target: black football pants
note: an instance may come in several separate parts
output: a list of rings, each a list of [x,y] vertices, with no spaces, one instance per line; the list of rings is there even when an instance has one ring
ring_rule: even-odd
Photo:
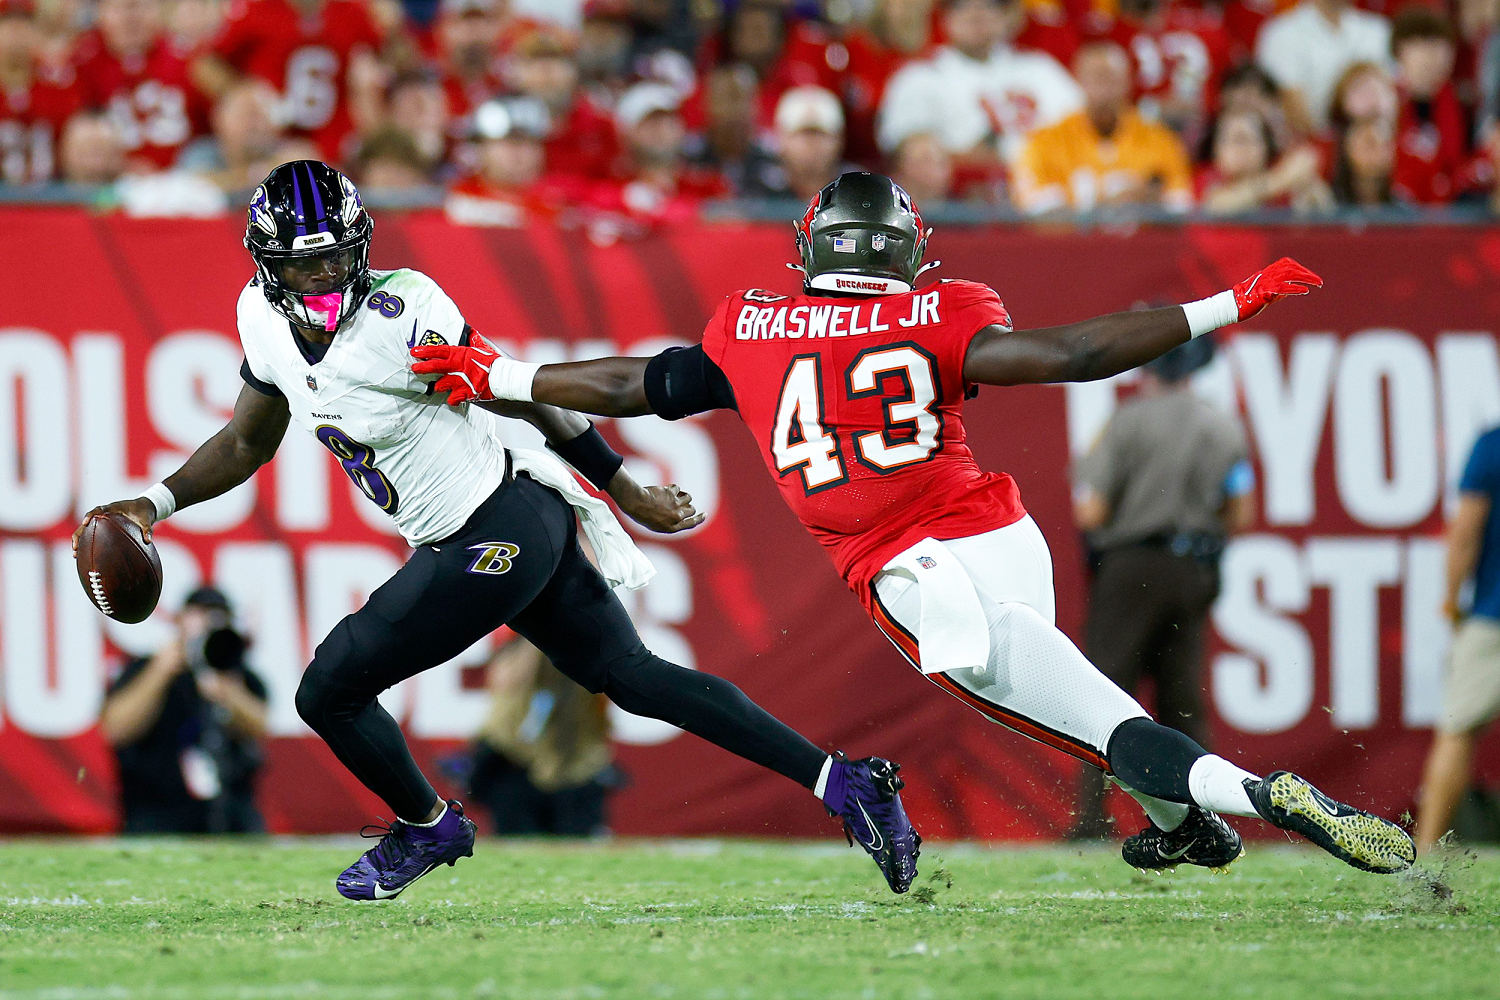
[[[365,606],[342,620],[320,644],[295,696],[298,714],[329,745],[343,764],[404,820],[422,820],[439,798],[412,758],[397,724],[375,699],[379,693],[405,679],[448,660],[505,623],[540,649],[561,672],[592,692],[603,692],[626,711],[668,722],[810,788],[814,785],[827,754],[756,705],[729,681],[662,661],[645,648],[624,609],[578,546],[575,514],[561,496],[522,474],[503,485],[479,507],[456,536],[416,549],[403,568],[372,594]]]

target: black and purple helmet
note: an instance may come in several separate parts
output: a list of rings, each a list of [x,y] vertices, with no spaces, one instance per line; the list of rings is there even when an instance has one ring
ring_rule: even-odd
[[[352,182],[344,175],[321,161],[302,160],[285,163],[273,169],[256,189],[249,204],[244,242],[257,266],[259,284],[268,301],[279,312],[298,325],[335,331],[344,324],[361,304],[370,289],[369,254],[374,224]],[[324,258],[335,259],[343,279],[334,287],[307,294],[288,288],[283,275],[287,262],[309,263]]]

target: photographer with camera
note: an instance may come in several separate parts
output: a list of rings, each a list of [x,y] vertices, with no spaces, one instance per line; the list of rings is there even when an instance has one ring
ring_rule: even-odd
[[[257,741],[266,733],[267,699],[265,684],[242,662],[249,642],[233,628],[230,604],[221,591],[203,586],[189,594],[177,618],[178,636],[152,656],[127,661],[108,687],[100,719],[101,730],[118,760],[124,827],[126,834],[260,832],[265,825],[254,803],[254,779],[263,759]]]

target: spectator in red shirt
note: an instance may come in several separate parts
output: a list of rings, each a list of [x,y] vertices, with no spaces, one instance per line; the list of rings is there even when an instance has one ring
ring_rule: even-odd
[[[622,212],[632,218],[652,225],[695,220],[702,201],[727,195],[728,185],[717,172],[691,166],[686,159],[686,129],[681,115],[682,97],[673,86],[648,80],[634,85],[622,95],[614,113],[626,149],[618,179],[594,203],[600,207]]]
[[[209,49],[193,62],[193,77],[203,91],[216,98],[245,76],[256,76],[276,88],[281,97],[283,114],[292,135],[309,137],[318,145],[324,159],[341,160],[353,131],[371,128],[381,117],[381,93],[388,74],[375,57],[385,40],[367,5],[356,0],[234,0],[222,30]]]
[[[39,37],[33,22],[30,0],[0,0],[0,185],[38,183],[52,180],[57,174],[57,151],[59,136],[68,118],[78,107],[78,96],[66,73],[44,68],[39,57]]]
[[[1426,204],[1451,202],[1458,194],[1468,162],[1467,121],[1452,81],[1456,34],[1453,24],[1442,14],[1428,7],[1414,6],[1405,8],[1393,19],[1391,49],[1396,65],[1395,80],[1399,102],[1396,123],[1397,159],[1393,184],[1409,201]]]
[[[450,187],[444,207],[449,221],[462,225],[522,228],[533,222],[557,218],[568,200],[577,199],[582,193],[568,187],[567,182],[547,179],[544,139],[549,127],[546,108],[531,98],[505,98],[483,103],[470,118],[469,138],[473,145],[474,171]]]
[[[613,119],[580,91],[578,68],[574,61],[576,38],[562,29],[549,25],[539,25],[518,40],[507,62],[506,77],[513,92],[539,100],[549,111],[551,126],[546,142],[548,171],[598,179],[608,178],[620,150]]]
[[[499,62],[499,54],[507,31],[513,20],[508,14],[506,0],[442,0],[434,30],[437,46],[437,61],[443,76],[451,112],[458,117],[468,116],[476,108],[505,89]]]
[[[173,49],[166,34],[160,0],[100,0],[97,29],[81,38],[73,56],[81,100],[85,106],[106,111],[113,122],[126,156],[126,170],[149,171],[170,167],[186,142],[205,131],[207,108],[190,81],[187,60]]]

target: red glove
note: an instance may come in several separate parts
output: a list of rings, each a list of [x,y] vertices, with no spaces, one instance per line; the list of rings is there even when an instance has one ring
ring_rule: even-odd
[[[419,345],[410,350],[411,357],[420,359],[412,365],[412,371],[419,375],[442,375],[432,385],[437,393],[447,393],[449,405],[456,405],[468,401],[489,401],[494,399],[489,383],[490,373],[496,361],[503,357],[500,351],[480,334],[476,332],[470,334],[469,346],[431,345]]]
[[[1239,321],[1244,321],[1256,315],[1271,303],[1292,295],[1305,295],[1313,288],[1322,287],[1323,279],[1291,258],[1283,257],[1234,286],[1233,293]]]

